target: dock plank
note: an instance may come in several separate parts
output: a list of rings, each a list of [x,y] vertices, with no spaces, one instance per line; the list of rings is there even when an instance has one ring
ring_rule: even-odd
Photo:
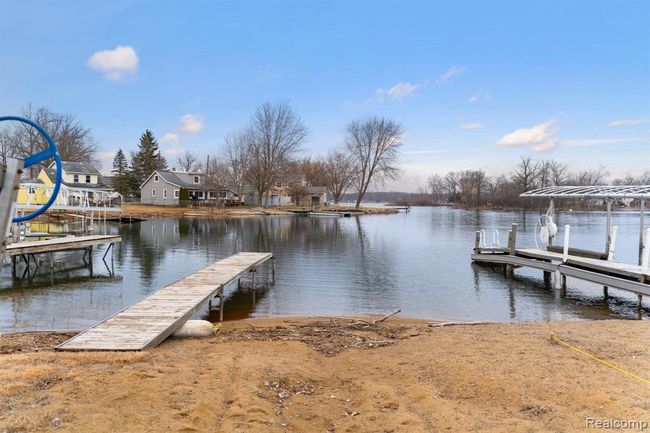
[[[82,351],[89,350],[138,351],[156,346],[179,328],[206,302],[219,294],[225,286],[232,283],[263,263],[273,258],[272,253],[242,252],[216,262],[182,279],[162,288],[78,335],[57,346],[57,350]]]
[[[34,254],[39,253],[81,249],[95,245],[108,244],[122,241],[122,237],[115,235],[91,235],[87,236],[73,236],[51,239],[35,241],[27,241],[14,243],[7,246],[5,256],[11,256],[26,254]]]

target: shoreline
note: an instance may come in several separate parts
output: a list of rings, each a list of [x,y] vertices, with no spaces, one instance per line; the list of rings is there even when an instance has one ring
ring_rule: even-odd
[[[282,215],[291,216],[296,215],[290,210],[303,208],[288,206],[284,207],[270,207],[266,208],[253,206],[227,207],[183,207],[151,205],[125,203],[122,207],[122,215],[129,215],[135,217],[201,217],[220,218],[254,216],[269,216]],[[359,212],[365,215],[392,214],[399,212],[395,209],[389,208],[372,207],[355,209],[354,207],[340,206],[331,206],[318,209],[322,211]]]
[[[593,321],[459,324],[444,326],[427,320],[393,317],[376,324],[377,317],[291,317],[250,319],[224,322],[219,335],[198,339],[171,339],[146,352],[53,352],[42,345],[29,351],[0,354],[0,425],[11,431],[130,432],[153,431],[256,431],[260,432],[345,431],[372,432],[485,431],[490,432],[585,431],[585,418],[649,420],[650,387],[550,340],[552,334],[609,362],[644,377],[650,376],[650,322],[612,319]],[[11,344],[6,340],[33,337],[38,333],[0,335],[0,348]]]

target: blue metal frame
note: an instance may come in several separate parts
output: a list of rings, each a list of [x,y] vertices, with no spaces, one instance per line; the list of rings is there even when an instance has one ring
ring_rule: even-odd
[[[36,129],[46,140],[48,144],[48,148],[28,157],[24,161],[24,168],[30,167],[48,159],[53,158],[56,164],[56,174],[53,192],[50,198],[42,207],[31,213],[20,217],[16,217],[11,220],[14,222],[21,222],[33,219],[45,212],[55,201],[59,192],[62,181],[62,162],[55,142],[46,130],[36,123],[28,119],[16,116],[0,116],[0,121],[18,121],[29,125]]]

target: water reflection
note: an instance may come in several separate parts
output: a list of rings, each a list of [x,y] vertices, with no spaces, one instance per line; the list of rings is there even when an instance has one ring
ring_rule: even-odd
[[[519,269],[513,277],[506,278],[500,268],[472,265],[469,258],[476,230],[485,229],[491,242],[493,229],[499,229],[501,245],[505,245],[507,233],[512,223],[518,223],[518,245],[533,247],[537,229],[535,213],[460,210],[445,208],[414,208],[411,213],[345,218],[271,216],[230,219],[162,218],[135,224],[110,224],[106,230],[109,234],[122,234],[124,240],[114,251],[115,278],[95,266],[99,277],[89,278],[86,268],[57,272],[53,281],[46,269],[29,279],[16,280],[11,277],[11,266],[4,266],[0,278],[0,331],[12,330],[82,328],[102,319],[152,292],[217,260],[240,251],[271,251],[277,256],[275,285],[270,285],[267,270],[261,270],[255,305],[247,288],[230,287],[227,292],[225,318],[229,320],[254,315],[341,315],[379,313],[401,308],[404,315],[445,320],[489,320],[496,321],[547,320],[635,316],[635,298],[613,290],[609,301],[603,302],[601,287],[570,280],[565,298],[545,282],[540,271]],[[557,225],[572,224],[572,245],[581,248],[603,248],[605,218],[603,213],[560,213]],[[615,214],[614,223],[620,227],[616,258],[632,263],[636,260],[638,228],[637,215]],[[72,253],[56,255],[60,267],[79,263],[79,257]],[[206,307],[198,316],[216,319],[219,310],[208,311]],[[100,252],[95,255],[95,263],[100,263]]]

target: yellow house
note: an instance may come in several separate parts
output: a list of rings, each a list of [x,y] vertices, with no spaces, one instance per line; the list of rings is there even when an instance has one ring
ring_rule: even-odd
[[[78,162],[62,161],[62,184],[57,203],[64,205],[70,205],[78,203],[69,203],[73,197],[75,202],[79,201],[78,194],[70,194],[71,189],[86,191],[85,197],[92,197],[100,193],[108,193],[112,192],[112,187],[101,183],[102,178],[100,172],[91,164]],[[35,181],[21,183],[17,197],[17,205],[40,205],[44,204],[49,200],[53,187],[56,174],[56,168],[53,162],[50,166],[40,171]]]
[[[33,182],[21,183],[17,196],[17,204],[22,205],[32,204],[37,205],[45,204],[49,199],[53,186],[53,181],[48,176],[43,168],[37,177],[37,182]]]

